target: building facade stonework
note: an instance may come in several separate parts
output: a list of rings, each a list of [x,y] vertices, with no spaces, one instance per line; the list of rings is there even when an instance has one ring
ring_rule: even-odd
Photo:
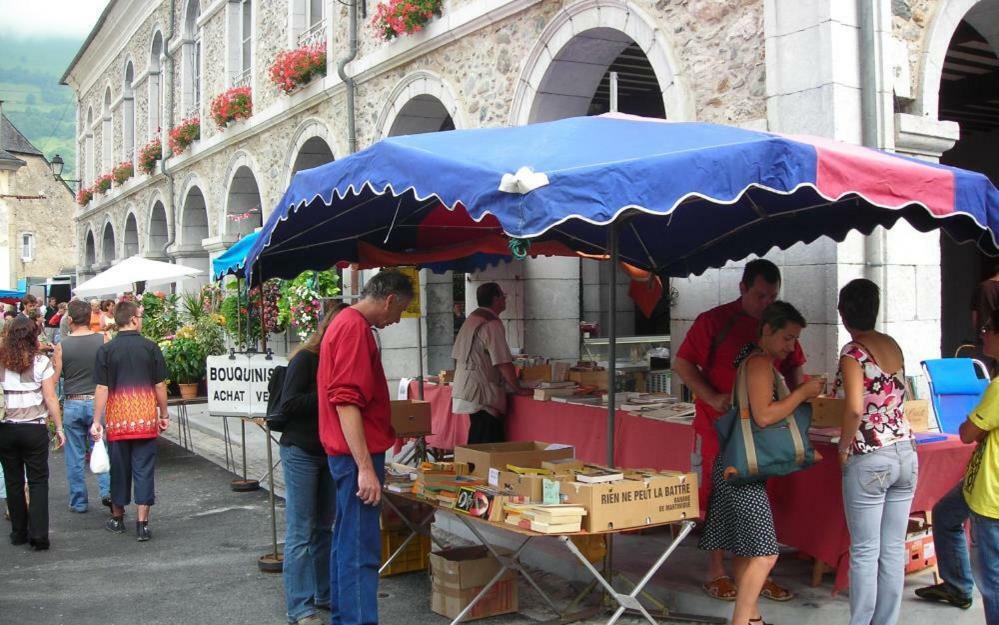
[[[635,72],[634,84],[622,81],[622,109],[682,121],[706,121],[788,133],[803,132],[868,145],[865,128],[877,127],[875,146],[935,160],[960,137],[955,123],[939,119],[935,99],[951,34],[965,16],[999,0],[881,0],[865,3],[833,0],[445,0],[442,13],[421,32],[383,42],[369,25],[373,1],[360,25],[357,57],[345,67],[356,84],[356,143],[359,150],[393,134],[529,123],[605,111],[607,71]],[[201,138],[180,155],[167,155],[152,175],[140,174],[75,211],[78,268],[82,279],[134,252],[208,269],[209,260],[262,222],[279,200],[295,171],[345,156],[349,145],[345,87],[336,66],[348,54],[349,12],[344,3],[326,0],[321,16],[310,15],[306,0],[112,0],[63,79],[77,91],[78,170],[88,182],[159,135],[165,147],[169,128],[192,114],[201,117]],[[940,237],[898,226],[885,234],[853,235],[841,244],[827,239],[768,254],[785,269],[784,297],[801,306],[811,324],[802,340],[817,370],[832,368],[844,334],[836,319],[835,292],[853,276],[870,275],[887,291],[884,322],[901,339],[911,361],[940,354],[941,284]],[[539,259],[494,269],[466,278],[466,308],[474,307],[474,285],[487,279],[501,279],[513,297],[507,319],[510,342],[526,351],[564,358],[578,358],[578,321],[606,314],[608,271],[575,259]],[[672,283],[679,295],[669,317],[675,346],[699,311],[736,296],[740,262]],[[327,45],[327,74],[286,96],[270,80],[267,73],[278,52],[297,46],[303,36],[318,37]],[[427,276],[425,336],[432,348],[427,364],[431,371],[449,364],[451,277]],[[382,332],[390,378],[415,372],[415,319]],[[252,87],[253,116],[220,129],[210,118],[211,101],[233,85]],[[620,298],[626,333],[633,311],[627,297]],[[862,100],[867,91],[878,94],[869,107]],[[863,71],[872,58],[876,72]]]

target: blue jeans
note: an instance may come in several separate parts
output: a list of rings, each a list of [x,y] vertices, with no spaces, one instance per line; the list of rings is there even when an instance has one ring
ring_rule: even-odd
[[[291,623],[315,613],[317,605],[330,606],[330,558],[332,538],[332,528],[335,510],[335,492],[325,455],[315,456],[291,445],[282,445],[279,450],[284,473],[286,512],[286,531],[283,562],[283,576],[287,618]]]
[[[999,625],[999,519],[982,516],[971,512],[972,560],[975,580],[982,595],[987,625]]]
[[[869,453],[851,456],[845,465],[842,483],[845,514],[851,538],[850,555],[850,625],[894,625],[898,619],[902,595],[906,560],[905,543],[909,512],[917,480],[918,460],[913,441],[901,441]]]
[[[970,515],[970,509],[963,497],[963,478],[945,495],[933,507],[932,527],[934,544],[940,576],[965,597],[972,597],[974,586],[965,527]]]
[[[357,495],[358,487],[358,468],[351,455],[328,457],[329,468],[335,483],[337,506],[333,535],[333,551],[331,555],[331,605],[332,613],[330,625],[376,625],[378,621],[377,599],[378,573],[381,557],[380,516],[380,506],[365,505]],[[384,483],[384,453],[370,456],[380,483]]]
[[[93,400],[65,400],[64,406],[63,424],[66,440],[64,453],[69,491],[69,506],[80,513],[88,509],[88,493],[85,479],[86,469],[86,455],[92,445],[89,431],[93,421]],[[100,495],[103,499],[110,494],[110,481],[109,472],[96,475]]]

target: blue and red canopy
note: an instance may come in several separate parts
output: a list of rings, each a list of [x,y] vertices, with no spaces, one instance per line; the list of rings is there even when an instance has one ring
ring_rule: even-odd
[[[297,174],[248,254],[247,264],[255,264],[254,277],[291,277],[306,269],[325,269],[339,262],[355,262],[367,267],[413,264],[438,269],[474,270],[510,257],[510,244],[531,255],[605,255],[609,223],[618,220],[621,261],[662,275],[687,276],[744,256],[828,236],[840,242],[852,229],[867,233],[879,225],[889,227],[901,217],[923,232],[940,227],[958,242],[973,241],[986,253],[999,254],[999,191],[981,174],[814,137],[790,136],[710,124],[673,122],[608,114],[516,127],[453,131],[385,139],[354,155]]]

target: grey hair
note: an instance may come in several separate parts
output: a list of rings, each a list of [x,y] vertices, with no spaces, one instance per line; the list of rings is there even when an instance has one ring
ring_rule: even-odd
[[[399,298],[411,298],[414,294],[411,282],[405,275],[397,271],[389,270],[383,270],[367,281],[361,293],[362,299],[370,299],[384,300],[390,295],[394,295]]]

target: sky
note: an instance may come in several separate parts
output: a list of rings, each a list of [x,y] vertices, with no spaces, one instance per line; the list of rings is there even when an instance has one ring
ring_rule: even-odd
[[[48,37],[52,36],[82,39],[91,31],[108,0],[0,0],[0,14],[3,18],[0,22],[0,37],[13,37],[22,38],[42,36]]]

